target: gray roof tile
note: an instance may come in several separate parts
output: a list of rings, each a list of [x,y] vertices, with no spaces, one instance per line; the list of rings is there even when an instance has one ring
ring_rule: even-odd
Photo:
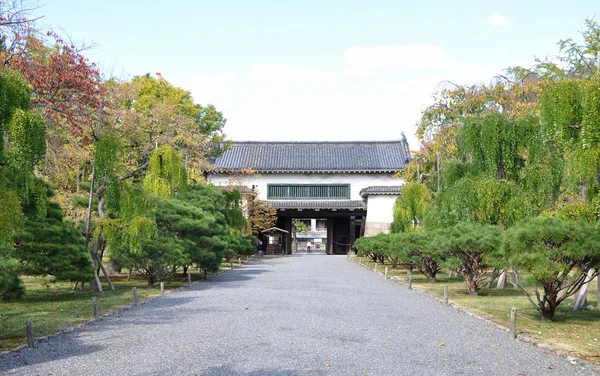
[[[268,200],[267,203],[273,207],[279,209],[339,209],[366,210],[366,205],[364,201],[360,200],[308,200],[304,201],[288,200],[281,200],[277,201],[273,200]]]
[[[368,195],[399,195],[401,192],[401,186],[372,186],[361,189],[359,193],[362,198]]]
[[[250,169],[260,172],[333,172],[350,171],[354,172],[387,171],[401,171],[411,159],[407,141],[403,139],[395,141],[313,142],[233,142],[231,148],[214,161],[214,169],[218,171],[233,171],[243,169]]]

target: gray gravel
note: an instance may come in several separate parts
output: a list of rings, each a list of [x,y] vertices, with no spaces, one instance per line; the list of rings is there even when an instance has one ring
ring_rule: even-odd
[[[259,261],[183,290],[149,302],[137,310],[131,310],[93,324],[75,333],[57,337],[7,358],[0,359],[0,374],[21,375],[253,375],[511,375],[596,375],[594,367],[578,364],[528,344],[509,340],[507,332],[450,307],[446,307],[427,295],[415,292],[346,260],[344,256],[306,255]]]

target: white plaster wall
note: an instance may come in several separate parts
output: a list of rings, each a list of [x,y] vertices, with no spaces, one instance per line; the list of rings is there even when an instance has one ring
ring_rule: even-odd
[[[385,223],[390,224],[393,220],[393,207],[398,195],[369,195],[367,202],[367,217],[365,221],[375,223]]]
[[[258,198],[262,200],[267,200],[267,184],[350,184],[351,194],[350,200],[361,200],[359,193],[361,189],[371,186],[399,186],[403,184],[402,178],[395,178],[393,174],[388,173],[356,174],[332,173],[312,173],[292,174],[278,173],[276,174],[262,174],[257,177],[243,177],[241,183],[248,187],[257,186],[259,193]],[[217,186],[227,186],[232,179],[232,175],[226,174],[208,174],[208,181]]]

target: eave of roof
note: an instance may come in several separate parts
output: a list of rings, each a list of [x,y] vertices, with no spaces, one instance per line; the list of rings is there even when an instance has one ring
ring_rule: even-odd
[[[370,195],[401,195],[401,186],[370,186],[362,189],[358,194],[363,198]]]
[[[364,201],[360,200],[267,200],[266,203],[275,208],[280,210],[291,209],[300,210],[304,209],[343,210],[366,210],[366,205]]]

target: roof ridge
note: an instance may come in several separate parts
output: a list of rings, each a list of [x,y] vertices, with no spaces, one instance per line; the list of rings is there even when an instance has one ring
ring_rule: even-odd
[[[241,140],[237,141],[233,140],[228,141],[234,144],[351,144],[362,143],[360,144],[369,143],[399,143],[403,142],[402,138],[397,140],[369,140],[361,141],[357,140],[347,141],[339,140],[341,141],[305,141],[307,140],[299,141],[265,141]]]

